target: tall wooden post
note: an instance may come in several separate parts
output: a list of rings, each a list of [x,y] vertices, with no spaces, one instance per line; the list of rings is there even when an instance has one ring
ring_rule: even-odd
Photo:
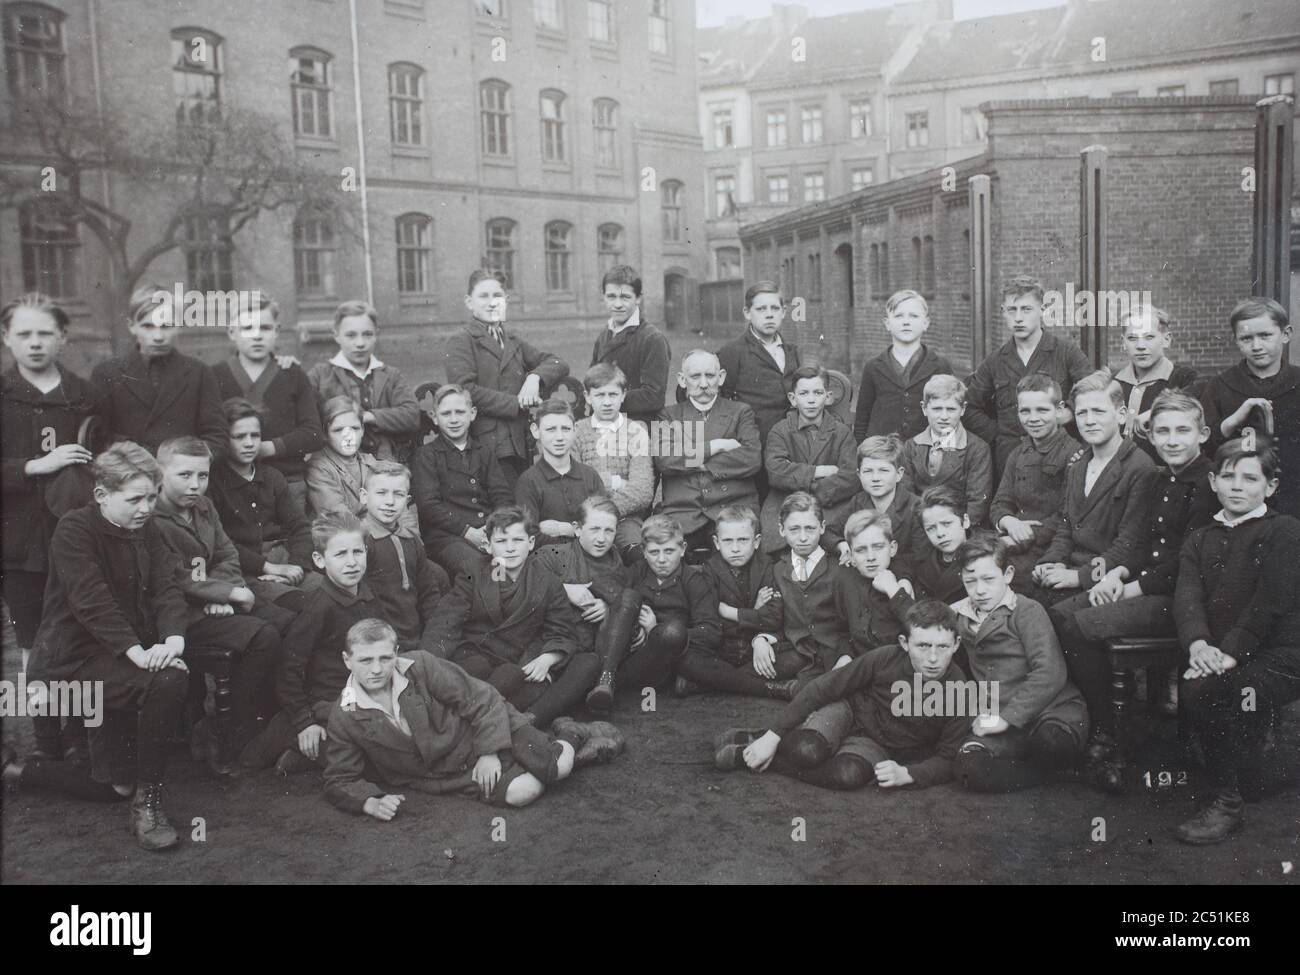
[[[1074,307],[1063,308],[1063,312],[1080,328],[1080,344],[1098,369],[1105,365],[1107,357],[1106,327],[1116,323],[1109,322],[1109,302],[1100,299],[1106,289],[1107,259],[1106,197],[1108,192],[1107,151],[1103,145],[1092,145],[1081,151],[1080,190],[1080,271],[1079,290],[1092,296],[1093,314],[1076,321]]]
[[[1289,310],[1290,288],[1290,240],[1291,222],[1290,209],[1294,172],[1294,146],[1293,142],[1294,102],[1292,95],[1269,96],[1257,102],[1255,153],[1255,180],[1252,264],[1253,295],[1272,298]]]
[[[991,178],[987,175],[981,174],[969,178],[970,222],[972,365],[977,365],[990,352],[994,342],[994,329],[992,325],[991,306],[993,299],[991,221]]]

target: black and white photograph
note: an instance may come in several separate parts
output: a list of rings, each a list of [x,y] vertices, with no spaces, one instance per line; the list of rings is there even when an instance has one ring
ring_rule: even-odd
[[[1238,889],[1300,885],[1300,366],[1290,362],[1300,297],[1300,193],[1295,180],[1300,4],[1278,0],[0,0],[0,590],[1,884],[69,887],[23,940],[147,956],[160,919],[112,914],[111,887],[178,909],[140,885],[856,885],[1124,887],[1079,898],[1095,916],[1079,949],[1174,948],[1220,959],[1269,942]],[[1219,887],[1208,900],[1136,888]],[[1028,890],[1015,913],[1051,918]]]

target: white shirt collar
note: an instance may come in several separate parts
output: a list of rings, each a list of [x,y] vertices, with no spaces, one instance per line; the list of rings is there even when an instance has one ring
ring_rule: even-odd
[[[765,339],[754,331],[752,327],[750,331],[754,338],[766,347],[782,346],[783,343],[779,332],[775,333],[770,340]]]
[[[1003,598],[999,603],[986,613],[981,613],[974,605],[972,599],[968,597],[952,605],[952,609],[959,615],[964,616],[979,625],[996,609],[1004,607],[1014,611],[1017,604],[1017,597],[1015,592],[1008,587]]]
[[[369,709],[376,710],[384,710],[355,680],[354,676],[350,675],[340,696],[340,705],[343,710]],[[394,713],[390,718],[385,710],[384,715],[394,723],[400,725],[401,721],[399,698],[411,681],[404,674],[414,663],[412,659],[399,657],[393,674],[392,687]]]
[[[368,365],[365,370],[359,370],[352,364],[340,350],[330,361],[331,365],[346,369],[364,379],[373,371],[384,368],[384,363],[372,354]]]
[[[819,563],[825,554],[825,550],[819,545],[811,554],[806,557],[800,557],[791,550],[791,558],[792,570],[798,566],[800,559],[804,568],[804,581],[808,580]]]
[[[608,423],[598,420],[594,415],[590,418],[590,422],[593,429],[599,431],[617,431],[626,421],[626,414],[620,413],[615,420]]]
[[[639,326],[640,323],[639,306],[636,306],[626,322],[621,325],[616,326],[613,321],[612,315],[608,324],[608,328],[611,334],[617,334],[625,330]]]
[[[945,438],[935,439],[932,429],[928,427],[914,438],[917,444],[936,447],[947,450],[955,450],[966,449],[969,444],[968,435],[963,424],[959,423]]]
[[[1269,512],[1266,502],[1261,504],[1245,514],[1235,518],[1231,518],[1226,511],[1221,510],[1213,516],[1216,521],[1228,527],[1234,527],[1245,522],[1263,517]]]
[[[687,397],[692,406],[702,413],[708,413],[716,404],[720,396],[716,396],[708,402],[707,405],[703,405],[694,399]]]
[[[1143,378],[1139,380],[1136,375],[1136,370],[1133,364],[1129,363],[1114,376],[1116,381],[1125,382],[1135,386],[1144,386],[1159,381],[1167,381],[1171,378],[1174,366],[1172,361],[1166,357]]]

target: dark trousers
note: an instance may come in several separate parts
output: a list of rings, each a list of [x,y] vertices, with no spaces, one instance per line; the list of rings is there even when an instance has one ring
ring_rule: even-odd
[[[1237,793],[1244,779],[1258,775],[1263,743],[1271,722],[1279,709],[1300,698],[1300,647],[1264,649],[1224,674],[1184,681],[1180,686],[1180,705],[1191,721],[1194,733],[1202,745],[1208,777],[1214,789],[1224,793]]]
[[[535,716],[534,727],[546,728],[558,717],[570,713],[596,682],[600,672],[600,662],[595,653],[578,653],[573,655],[558,673],[552,670],[552,680],[533,682],[526,679],[522,666],[497,660],[480,653],[471,651],[455,661],[467,673],[490,684],[497,689],[508,702],[521,712],[530,712]]]
[[[462,538],[442,533],[431,533],[425,537],[426,550],[430,559],[445,570],[450,577],[454,578],[459,575],[471,575],[485,562],[486,554]]]
[[[1088,595],[1084,591],[1052,606],[1049,611],[1065,656],[1070,678],[1083,694],[1095,727],[1111,735],[1115,734],[1114,719],[1110,704],[1111,670],[1107,655],[1106,640],[1118,637],[1176,636],[1172,598],[1167,596],[1142,596],[1096,607],[1089,605]]]
[[[751,660],[735,663],[705,652],[688,650],[678,666],[678,673],[701,686],[737,695],[756,696],[766,696],[769,679],[761,676],[755,670]],[[777,680],[787,680],[797,676],[805,664],[805,659],[794,650],[777,652],[774,662]]]
[[[956,778],[963,788],[973,791],[998,793],[1015,791],[1053,781],[1059,772],[1077,765],[1083,746],[1079,729],[1055,720],[1039,720],[1031,729],[1013,727],[999,734],[968,737],[959,750],[955,765]]]
[[[21,648],[30,649],[33,645],[43,610],[43,600],[47,577],[46,573],[21,571],[5,568],[3,572],[3,593],[18,644]]]
[[[689,631],[686,623],[680,620],[670,619],[661,622],[649,632],[645,641],[639,648],[631,649],[616,673],[617,685],[620,691],[628,691],[640,695],[645,688],[659,688],[672,679],[676,666],[687,648]]]
[[[608,607],[605,619],[599,624],[595,637],[594,650],[601,663],[601,671],[617,674],[637,633],[639,613],[643,602],[641,595],[633,589],[624,589]]]
[[[186,632],[187,646],[233,650],[231,673],[232,719],[231,738],[233,748],[242,749],[257,732],[259,720],[272,714],[275,709],[274,690],[268,675],[274,672],[280,653],[280,636],[274,625],[253,615],[236,614],[224,617],[206,616],[188,626]],[[203,669],[190,659],[192,701],[201,709],[206,697],[206,684]]]

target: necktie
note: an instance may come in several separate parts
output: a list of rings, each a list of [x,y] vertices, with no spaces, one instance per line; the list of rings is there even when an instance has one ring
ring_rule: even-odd
[[[796,555],[792,556],[793,566],[793,570],[792,575],[795,582],[805,582],[807,577],[806,560]]]
[[[930,448],[927,460],[927,466],[929,475],[933,477],[937,476],[941,467],[944,451],[944,447],[937,443]]]
[[[488,327],[489,332],[493,338],[502,349],[504,348],[503,332],[501,326],[497,324],[490,324]]]

